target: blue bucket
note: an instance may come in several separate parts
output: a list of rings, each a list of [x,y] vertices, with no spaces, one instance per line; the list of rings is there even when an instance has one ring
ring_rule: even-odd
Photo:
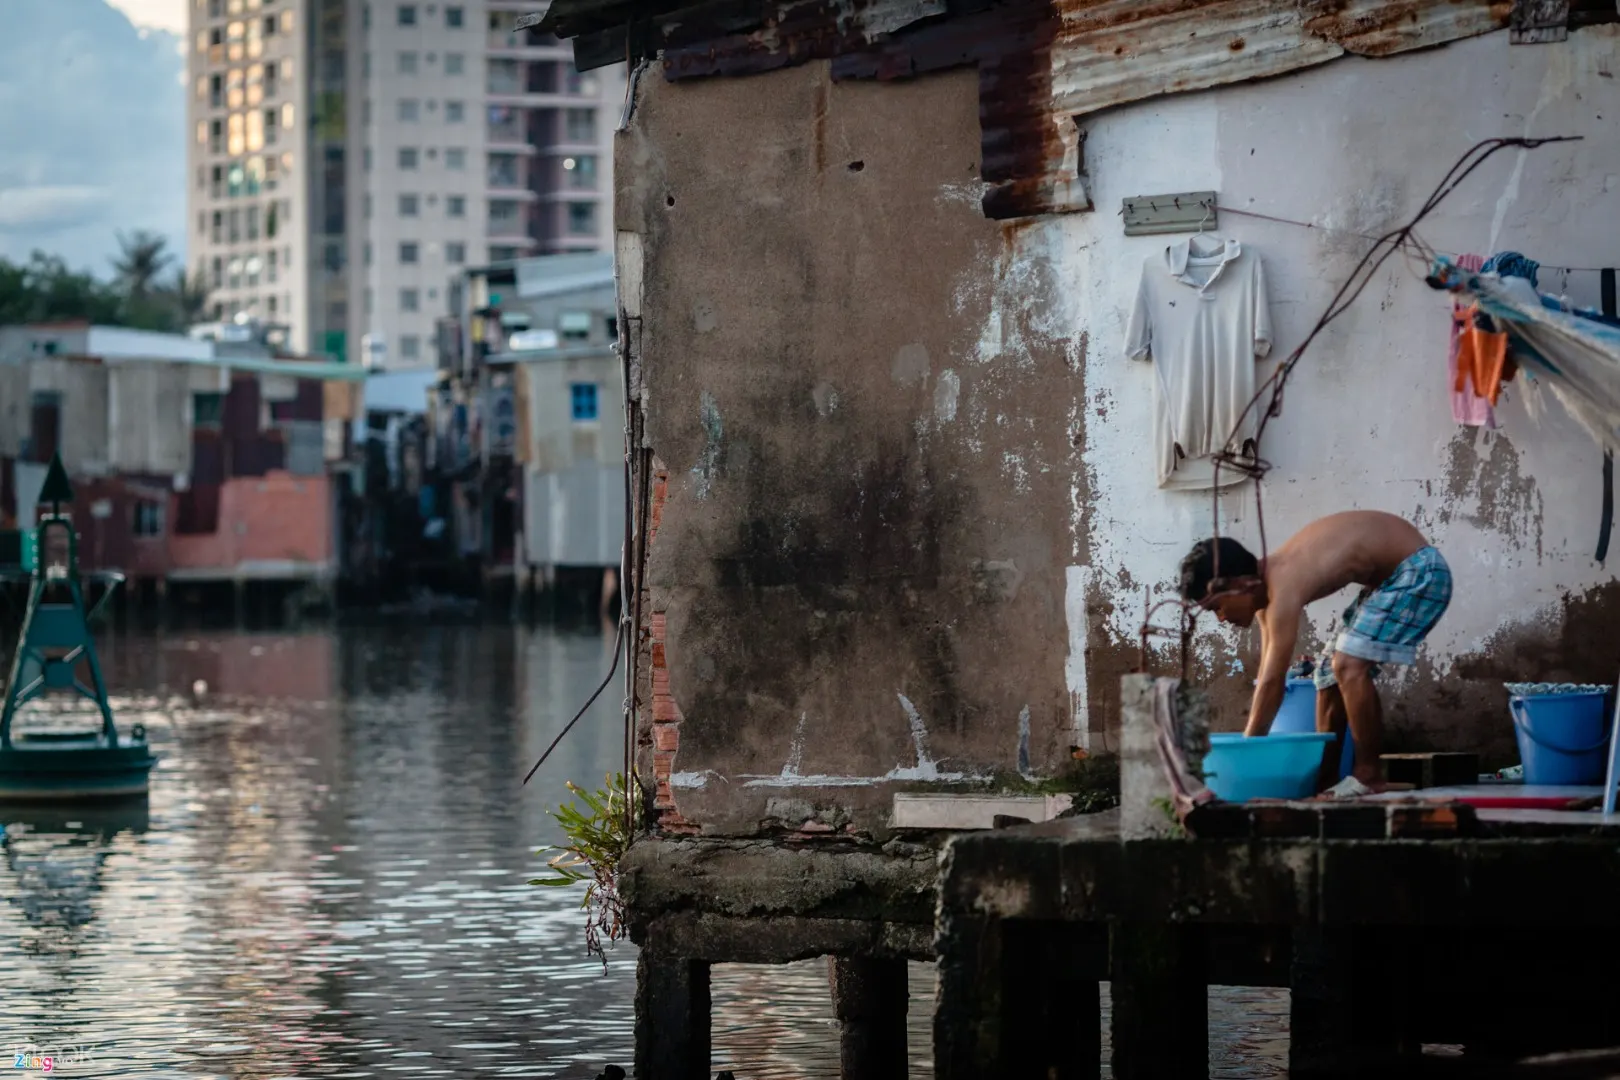
[[[1270,729],[1272,734],[1302,733],[1314,733],[1316,729],[1316,689],[1314,681],[1309,678],[1288,678],[1286,685],[1284,701]],[[1339,779],[1350,774],[1354,763],[1354,743],[1347,729],[1340,758]]]
[[[1538,693],[1513,693],[1515,684],[1510,684],[1509,707],[1521,756],[1525,784],[1560,785],[1586,785],[1603,783],[1610,733],[1606,718],[1607,687],[1572,687],[1566,692]]]
[[[1212,734],[1203,767],[1207,786],[1222,800],[1237,802],[1258,798],[1295,799],[1315,795],[1325,745],[1334,737],[1329,733],[1274,733],[1251,738],[1239,733]]]

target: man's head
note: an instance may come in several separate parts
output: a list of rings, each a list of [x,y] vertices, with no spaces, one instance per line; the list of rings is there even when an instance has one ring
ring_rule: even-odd
[[[1214,612],[1219,620],[1243,627],[1251,625],[1257,611],[1266,605],[1267,599],[1264,581],[1256,557],[1234,539],[1223,537],[1199,541],[1182,561],[1180,568],[1180,591],[1182,598]]]

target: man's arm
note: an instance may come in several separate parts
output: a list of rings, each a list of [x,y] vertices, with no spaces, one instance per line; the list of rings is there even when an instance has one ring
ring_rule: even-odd
[[[1288,668],[1298,634],[1301,612],[1300,607],[1273,602],[1265,612],[1266,618],[1262,625],[1262,657],[1248,721],[1245,730],[1246,736],[1259,736],[1267,734],[1284,700]]]

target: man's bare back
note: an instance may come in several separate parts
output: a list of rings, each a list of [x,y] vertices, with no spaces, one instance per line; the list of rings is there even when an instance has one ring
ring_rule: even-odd
[[[1413,525],[1398,516],[1379,511],[1347,511],[1326,516],[1307,525],[1263,561],[1262,572],[1270,597],[1269,607],[1305,605],[1332,594],[1353,583],[1374,588],[1389,578],[1403,561],[1429,543]]]

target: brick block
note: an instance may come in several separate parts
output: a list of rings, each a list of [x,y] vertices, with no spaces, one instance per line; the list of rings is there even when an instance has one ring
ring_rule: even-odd
[[[653,742],[654,748],[658,751],[674,753],[679,748],[679,729],[677,725],[672,723],[655,723],[652,727]]]
[[[653,766],[655,778],[666,781],[672,773],[674,754],[668,751],[660,751],[655,748]]]

